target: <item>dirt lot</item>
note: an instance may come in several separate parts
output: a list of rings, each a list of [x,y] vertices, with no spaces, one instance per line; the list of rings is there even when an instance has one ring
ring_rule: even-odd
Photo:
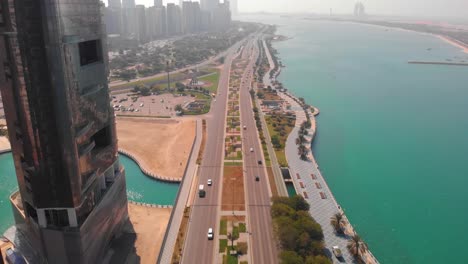
[[[243,170],[242,166],[225,166],[224,169],[223,183],[222,202],[222,210],[229,211],[244,211],[245,209],[244,185],[243,178]]]
[[[195,130],[196,124],[194,120],[147,119],[116,118],[117,128],[117,134],[119,142],[119,148],[124,150],[135,156],[143,167],[158,176],[176,178],[182,178],[184,171],[195,136]]]
[[[0,151],[7,150],[11,148],[9,140],[5,137],[1,136],[3,137],[0,137]]]
[[[122,94],[118,95],[113,95],[116,97],[113,100],[112,104],[116,106],[122,106],[114,112],[118,115],[152,116],[156,116],[175,117],[175,106],[179,104],[183,106],[188,103],[195,101],[195,97],[187,96],[175,96],[171,94],[166,94],[146,96],[140,97],[134,102],[132,100],[127,94]],[[124,108],[127,109],[132,108],[136,111],[126,111],[120,110]],[[123,99],[127,99],[127,101],[120,101]]]
[[[128,207],[130,220],[124,228],[122,235],[113,241],[107,257],[103,262],[104,264],[149,263],[156,263],[161,247],[164,236],[170,217],[171,209],[153,208],[129,204]]]

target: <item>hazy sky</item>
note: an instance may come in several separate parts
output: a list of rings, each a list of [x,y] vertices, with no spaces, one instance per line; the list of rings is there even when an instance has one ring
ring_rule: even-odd
[[[398,15],[405,16],[434,16],[438,17],[443,16],[468,18],[468,0],[361,0],[365,5],[366,9],[369,14]],[[295,13],[299,12],[318,13],[328,13],[331,7],[334,13],[352,13],[353,7],[357,0],[238,0],[238,4],[240,12],[255,12],[259,11],[274,12],[288,12]],[[137,4],[143,4],[147,6],[153,6],[153,0],[136,0]],[[164,0],[165,3],[170,2],[178,3],[178,0]]]

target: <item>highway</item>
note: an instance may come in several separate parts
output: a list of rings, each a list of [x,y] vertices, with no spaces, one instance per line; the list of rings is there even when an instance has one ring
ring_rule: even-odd
[[[222,185],[225,127],[229,80],[232,61],[240,54],[235,54],[239,46],[235,45],[229,51],[225,61],[225,66],[221,73],[217,99],[212,108],[211,114],[207,116],[207,139],[202,163],[199,170],[199,181],[196,185],[204,184],[207,196],[203,198],[196,196],[192,208],[187,236],[182,257],[182,263],[186,264],[199,263],[207,264],[214,263],[218,253],[214,251],[218,242],[219,218]],[[258,160],[264,160],[258,134],[255,123],[249,91],[253,75],[253,67],[258,55],[257,38],[250,38],[242,52],[242,59],[249,59],[249,63],[242,76],[240,91],[241,126],[247,126],[247,130],[242,130],[242,139],[244,155],[244,176],[247,211],[247,230],[250,234],[249,243],[249,252],[252,261],[248,263],[261,264],[265,263],[272,264],[278,263],[278,255],[272,230],[272,222],[270,214],[270,191],[265,167],[258,164]],[[208,228],[214,228],[214,239],[209,241],[207,237]],[[213,179],[213,186],[207,186],[207,179]],[[254,176],[259,176],[260,180],[256,181]],[[251,147],[254,151],[250,152]]]
[[[254,52],[248,56],[250,60],[241,81],[240,98],[241,125],[248,128],[242,132],[242,142],[244,153],[244,177],[246,189],[247,206],[248,214],[248,230],[251,234],[250,241],[250,248],[252,263],[259,264],[267,263],[271,264],[278,263],[278,254],[272,229],[272,220],[270,214],[270,192],[267,173],[264,165],[259,165],[258,160],[265,164],[263,155],[255,122],[251,99],[249,91],[251,82],[253,77],[253,67],[256,61],[258,55],[257,38],[252,41],[253,46],[247,45],[245,51],[249,52],[253,48]],[[259,181],[254,180],[257,175],[259,177]],[[250,148],[253,148],[253,152],[250,152]]]
[[[237,55],[235,53],[240,45],[234,45],[228,52],[225,61],[225,65],[221,73],[218,89],[217,101],[213,103],[211,113],[207,119],[207,139],[204,153],[202,163],[199,170],[199,184],[204,184],[207,195],[203,198],[198,197],[198,191],[192,208],[187,236],[182,257],[182,263],[192,264],[197,263],[209,264],[213,262],[215,243],[218,243],[217,235],[218,227],[218,214],[220,207],[220,199],[223,168],[222,165],[224,154],[224,140],[226,113],[230,72],[232,61]],[[207,236],[208,228],[213,228],[215,235],[214,240],[208,240]],[[213,186],[207,186],[207,179],[213,179]]]

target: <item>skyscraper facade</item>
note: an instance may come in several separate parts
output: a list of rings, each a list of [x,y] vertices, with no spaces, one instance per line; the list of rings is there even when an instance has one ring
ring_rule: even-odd
[[[230,0],[229,3],[230,1],[230,6],[231,14],[234,15],[238,15],[238,1],[236,0]]]
[[[184,1],[182,4],[182,24],[183,32],[186,33],[193,33],[197,32],[201,30],[201,13],[200,6],[198,2]]]
[[[136,6],[135,0],[122,0],[122,7],[125,8],[135,8]]]
[[[216,9],[219,3],[219,0],[200,0],[201,9],[205,11],[209,11],[212,12]]]
[[[154,0],[154,6],[156,7],[160,7],[158,8],[163,7],[163,1],[161,0]]]
[[[108,7],[111,8],[122,8],[122,5],[121,0],[108,0]]]
[[[213,21],[213,25],[212,29],[220,31],[225,30],[229,27],[230,24],[232,19],[231,16],[230,5],[228,1],[226,1],[223,3],[218,4],[216,8],[213,12],[213,16],[212,21]]]
[[[172,3],[168,3],[167,6],[167,34],[171,36],[179,34],[183,33],[182,32],[182,27],[181,12],[180,7]]]
[[[96,0],[81,0],[75,3],[59,0],[38,1],[34,0],[1,0],[0,17],[0,60],[0,88],[3,98],[19,189],[10,199],[13,209],[17,232],[27,239],[32,248],[38,251],[33,263],[100,263],[112,238],[119,234],[128,219],[125,172],[118,159],[114,113],[109,104],[107,53],[105,34],[101,20],[100,2]]]
[[[136,13],[137,31],[137,37],[139,42],[142,43],[146,42],[148,40],[147,35],[147,23],[146,17],[145,6],[143,5],[137,5],[135,9],[136,9]]]

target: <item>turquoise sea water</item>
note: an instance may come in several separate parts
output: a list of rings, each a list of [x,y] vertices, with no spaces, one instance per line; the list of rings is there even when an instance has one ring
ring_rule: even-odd
[[[297,195],[295,188],[293,183],[288,183],[290,182],[286,183],[286,186],[288,194],[289,197],[293,197],[293,196]]]
[[[126,171],[127,195],[129,200],[146,203],[155,204],[170,205],[174,204],[177,193],[178,192],[179,184],[161,182],[150,178],[143,174],[139,167],[134,161],[123,155],[120,155],[120,160]],[[10,226],[14,223],[8,196],[17,189],[17,184],[13,160],[11,153],[0,154],[0,235]]]
[[[318,118],[318,133],[313,146],[314,154],[331,189],[358,232],[365,240],[381,263],[466,263],[465,251],[468,245],[468,237],[465,232],[468,221],[468,175],[466,167],[468,163],[468,67],[420,65],[408,65],[407,60],[468,60],[468,55],[434,37],[420,34],[357,24],[264,17],[248,18],[279,25],[278,33],[293,38],[273,45],[278,49],[280,58],[286,66],[279,78],[290,91],[322,110]]]

